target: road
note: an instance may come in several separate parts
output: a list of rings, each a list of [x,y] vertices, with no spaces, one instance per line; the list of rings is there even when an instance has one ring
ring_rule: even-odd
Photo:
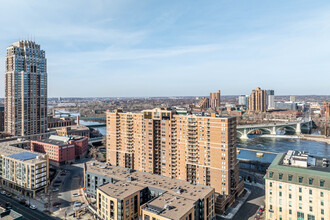
[[[32,210],[28,207],[25,206],[21,204],[17,201],[11,198],[9,198],[1,194],[0,195],[0,203],[5,206],[6,202],[10,202],[12,204],[13,210],[23,215],[23,219],[31,220],[50,219],[58,219],[60,218],[55,218],[41,212],[37,210]]]
[[[264,196],[265,194],[264,189],[259,188],[255,186],[252,186],[245,184],[245,188],[249,189],[251,192],[251,193],[246,202],[242,205],[240,209],[233,218],[232,220],[253,220],[255,215],[257,211],[261,205],[264,205]]]
[[[65,217],[65,211],[67,215],[72,214],[74,211],[72,206],[75,201],[80,201],[84,204],[83,197],[81,196],[75,197],[71,196],[75,193],[82,194],[81,190],[83,186],[83,162],[87,161],[89,159],[84,159],[79,161],[79,163],[74,163],[74,164],[63,167],[62,168],[67,171],[68,171],[65,176],[59,176],[58,179],[61,179],[62,182],[60,187],[57,187],[60,189],[59,192],[55,193],[53,202],[59,202],[61,203],[60,210],[56,208],[52,207],[52,211],[55,211],[55,215],[61,217]]]

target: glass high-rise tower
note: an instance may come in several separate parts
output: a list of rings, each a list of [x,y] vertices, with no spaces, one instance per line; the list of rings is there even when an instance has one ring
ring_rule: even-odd
[[[40,49],[40,46],[33,41],[22,40],[13,44],[7,48],[6,65],[6,76],[5,99],[5,132],[15,136],[22,136],[43,133],[47,131],[47,67],[45,55],[45,51]]]

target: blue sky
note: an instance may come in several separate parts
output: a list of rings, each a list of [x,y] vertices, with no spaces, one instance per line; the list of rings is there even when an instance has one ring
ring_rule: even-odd
[[[4,97],[4,81],[6,48],[19,39],[34,38],[46,52],[48,63],[48,85],[49,97],[75,97],[172,96],[201,96],[220,89],[224,95],[248,94],[257,86],[267,89],[274,89],[276,94],[298,95],[309,94],[319,94],[330,95],[330,1],[230,1],[226,0],[210,1],[182,1],[115,0],[72,0],[68,1],[32,0],[0,1],[0,68],[3,73],[0,79],[0,95]]]

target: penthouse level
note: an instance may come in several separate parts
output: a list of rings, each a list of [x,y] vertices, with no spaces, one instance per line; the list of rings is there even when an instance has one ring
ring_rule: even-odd
[[[84,167],[84,179],[85,191],[89,197],[96,197],[97,201],[97,208],[98,216],[102,219],[136,219],[139,215],[143,219],[186,219],[186,217],[190,219],[215,219],[215,193],[214,188],[208,186],[194,185],[188,182],[143,172],[121,167],[112,166],[108,164],[96,162],[87,162]]]

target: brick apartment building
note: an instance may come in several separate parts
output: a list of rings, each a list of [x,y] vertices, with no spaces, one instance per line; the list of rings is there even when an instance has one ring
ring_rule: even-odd
[[[238,162],[236,156],[236,117],[216,117],[215,113],[209,117],[192,115],[185,112],[178,112],[167,109],[154,109],[152,110],[146,110],[139,113],[127,113],[117,110],[113,113],[107,112],[107,161],[112,165],[124,167],[177,179],[187,181],[193,184],[200,184],[214,187],[217,194],[216,207],[216,213],[222,213],[235,201],[235,197],[241,193],[243,189],[243,184],[239,181],[238,168]]]
[[[49,139],[44,139],[31,141],[31,150],[35,152],[45,153],[49,155],[49,159],[50,163],[57,166],[69,163],[75,161],[76,158],[81,158],[85,156],[88,150],[88,137],[74,136],[65,137],[53,135],[48,138]]]

